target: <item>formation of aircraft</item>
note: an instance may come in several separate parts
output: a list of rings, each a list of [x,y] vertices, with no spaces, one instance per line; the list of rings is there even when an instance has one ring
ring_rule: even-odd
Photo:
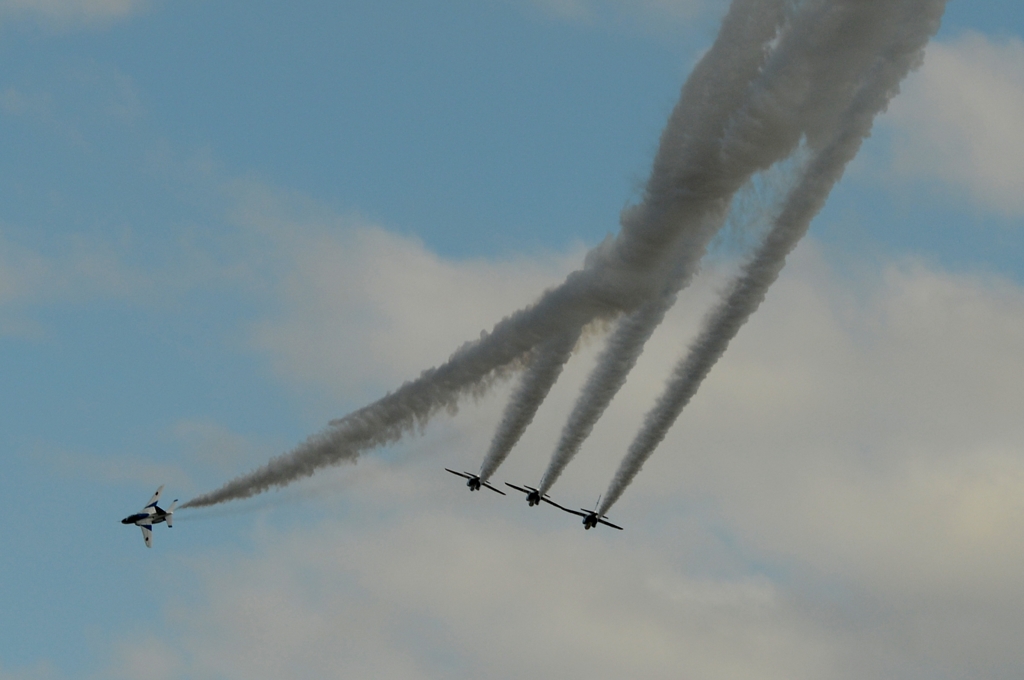
[[[166,523],[169,528],[173,527],[173,513],[178,502],[176,498],[165,511],[158,505],[164,486],[161,485],[141,511],[128,516],[121,520],[122,524],[139,526],[143,535],[144,542],[147,548],[152,547],[152,528],[155,524]],[[620,530],[624,529],[612,523],[603,515],[597,514],[597,506],[591,511],[584,509],[578,511],[567,508],[552,500],[547,494],[543,494],[537,489],[527,485],[519,486],[506,482],[506,486],[525,494],[529,506],[532,507],[544,502],[568,513],[583,517],[584,528],[588,530],[602,524]],[[468,480],[466,485],[472,492],[484,487],[502,495],[506,494],[478,476],[467,472],[460,472],[445,468],[450,473]]]
[[[152,525],[165,522],[168,527],[172,527],[173,513],[178,501],[174,500],[167,510],[163,510],[157,505],[164,487],[161,485],[144,508],[139,512],[124,518],[121,523],[127,525],[133,524],[141,528],[146,548],[152,547]]]
[[[583,524],[586,531],[601,524],[623,531],[623,528],[608,521],[606,516],[598,514],[596,505],[594,510],[590,511],[583,509],[579,511],[572,510],[561,505],[550,498],[547,494],[543,494],[537,489],[527,485],[519,486],[506,482],[506,486],[525,494],[529,507],[537,506],[542,502],[553,506],[568,513],[583,517]],[[503,495],[507,495],[478,476],[467,472],[460,473],[445,467],[445,470],[453,474],[468,479],[467,486],[474,491],[484,486]]]

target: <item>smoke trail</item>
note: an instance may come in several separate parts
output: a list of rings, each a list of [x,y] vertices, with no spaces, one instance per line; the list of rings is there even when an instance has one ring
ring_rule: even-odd
[[[708,316],[703,329],[683,361],[677,365],[662,395],[649,413],[611,482],[598,511],[603,515],[613,506],[650,456],[740,328],[763,300],[769,287],[778,277],[787,256],[806,232],[810,223],[871,130],[874,118],[898,91],[899,84],[909,71],[920,64],[926,43],[938,28],[947,0],[908,0],[904,2],[866,0],[856,9],[863,14],[854,18],[863,30],[871,30],[888,42],[861,81],[845,114],[837,122],[830,142],[818,150],[804,171],[800,183],[788,196],[771,230],[754,256],[745,266],[720,303]],[[826,136],[820,128],[808,145],[816,145]]]
[[[582,329],[568,331],[547,340],[537,348],[536,355],[522,375],[521,381],[507,406],[481,467],[480,478],[486,482],[504,461],[534,417],[539,407],[556,381],[580,337]]]
[[[674,256],[668,260],[667,280],[657,294],[619,322],[578,400],[540,485],[545,493],[574,455],[625,380],[650,336],[674,303],[678,293],[690,280],[711,239],[722,225],[728,201],[719,196],[717,200],[707,200],[702,209],[675,215],[679,222],[677,242],[673,246]],[[727,121],[710,116],[701,120],[683,119],[689,109],[680,103],[662,136],[662,152],[656,162],[645,203],[623,215],[624,229],[654,222],[650,210],[660,205],[653,198],[657,178],[670,179],[676,193],[688,191],[697,196],[699,184],[706,183],[707,156],[717,153],[716,143]],[[763,62],[767,54],[765,46],[775,35],[783,18],[783,2],[734,3],[732,14],[725,21],[735,39],[757,47],[759,52],[737,53],[734,64],[720,70],[726,79],[730,73],[743,74],[737,85],[756,72],[753,66]],[[496,458],[500,464],[529,421],[516,430],[514,440],[508,441],[505,427],[516,427],[509,419],[528,411],[530,421],[559,374],[544,366],[551,383],[544,385],[529,381],[530,391],[537,399],[527,403],[526,382],[511,404],[494,443],[502,442],[496,451],[493,445],[480,474],[489,476],[497,466],[487,464]],[[694,151],[680,156],[693,163],[692,167],[674,161],[677,167],[669,167],[667,150],[677,145],[689,145]],[[695,98],[707,93],[692,87],[691,96]],[[730,198],[737,186],[722,192]],[[740,94],[742,88],[736,87],[729,99]],[[718,94],[724,105],[728,103],[726,96]],[[567,361],[568,351],[560,355]]]
[[[541,493],[547,493],[577,452],[625,381],[654,330],[662,321],[666,312],[674,305],[679,291],[688,284],[706,250],[708,243],[724,222],[726,213],[724,204],[706,219],[701,227],[683,235],[682,242],[676,246],[677,255],[675,264],[660,294],[620,320],[614,332],[609,338],[578,398],[570,415],[539,486]]]
[[[776,160],[794,149],[801,134],[817,139],[823,126],[850,97],[847,84],[874,52],[871,40],[849,40],[849,33],[863,33],[864,10],[871,2],[847,0],[836,2],[806,2],[787,27],[759,78],[753,84],[753,95],[722,135],[720,154],[727,163],[752,156],[756,158],[765,149],[777,150],[768,157]],[[710,230],[694,229],[678,252],[676,268],[662,292],[621,321],[585,385],[562,432],[540,485],[541,491],[548,491],[571,461],[628,376],[648,340],[676,299],[678,293],[691,279],[710,239],[724,221],[724,207]],[[749,117],[768,122],[760,126],[742,125]]]
[[[622,215],[622,231],[588,253],[584,268],[569,275],[563,284],[546,292],[536,303],[500,321],[491,332],[457,350],[445,364],[430,369],[387,396],[336,421],[288,453],[271,459],[267,464],[187,503],[184,507],[204,506],[252,495],[314,473],[319,467],[356,460],[363,450],[393,442],[443,410],[454,411],[461,397],[485,388],[489,382],[545,340],[582,327],[594,320],[633,310],[658,293],[665,270],[672,265],[665,256],[679,237],[734,193],[755,172],[786,156],[796,140],[781,141],[772,133],[780,119],[770,107],[749,103],[749,85],[763,69],[769,46],[784,18],[785,0],[734,0],[715,42],[689,77],[662,136],[642,202]],[[719,141],[728,129],[736,141],[733,155],[726,159],[719,153]],[[771,100],[770,88],[759,91],[760,100]],[[773,141],[758,147],[756,140]]]

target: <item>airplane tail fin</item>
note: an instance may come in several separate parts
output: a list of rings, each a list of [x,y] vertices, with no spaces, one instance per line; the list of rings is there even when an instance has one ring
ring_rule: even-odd
[[[173,513],[178,501],[176,498],[169,507],[166,513],[166,524],[170,529],[173,525]]]

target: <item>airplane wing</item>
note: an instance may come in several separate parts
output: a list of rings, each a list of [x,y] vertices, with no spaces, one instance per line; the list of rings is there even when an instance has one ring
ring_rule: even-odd
[[[554,506],[555,507],[563,510],[567,509],[552,500],[545,495],[541,497],[542,501]]]
[[[530,492],[528,490],[510,483],[506,482],[505,481],[506,486],[508,486],[516,490],[528,495]]]
[[[600,523],[611,527],[619,530],[623,530],[623,528],[612,523],[607,521],[604,519],[599,518],[598,521]]]
[[[455,475],[462,477],[466,479],[473,479],[473,477],[465,473],[456,472],[456,471],[447,468],[443,468],[447,471]]]
[[[163,489],[165,485],[161,485],[156,491],[147,504],[144,509],[149,509],[155,506],[159,500]]]
[[[149,548],[152,546],[152,526],[143,524],[139,525],[142,531],[143,536],[146,547]]]
[[[559,506],[563,510],[571,514],[577,515],[582,517],[586,517],[590,514],[588,511],[580,512],[567,508],[563,506]]]
[[[502,495],[506,495],[504,492],[497,488],[493,486],[489,483],[485,481],[482,481],[482,485]]]

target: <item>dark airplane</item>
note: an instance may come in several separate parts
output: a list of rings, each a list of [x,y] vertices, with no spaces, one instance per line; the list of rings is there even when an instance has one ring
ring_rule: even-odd
[[[542,495],[539,490],[529,486],[524,485],[525,489],[507,482],[505,484],[510,487],[525,494],[530,507],[537,505],[542,501],[565,511],[565,508],[552,500],[545,494]]]
[[[586,530],[596,527],[600,523],[622,531],[624,529],[606,520],[604,515],[598,515],[597,510],[597,504],[592,512],[582,508],[580,512],[563,507],[562,509],[572,514],[583,517],[583,524]],[[600,503],[600,497],[597,502]]]
[[[141,512],[125,517],[120,523],[128,525],[133,524],[141,527],[146,547],[152,547],[152,525],[166,522],[169,528],[173,526],[173,513],[177,503],[177,498],[173,501],[170,507],[165,511],[157,505],[163,488],[162,484]]]
[[[477,475],[465,472],[460,473],[445,467],[445,470],[453,474],[464,478],[468,480],[467,485],[472,492],[480,489],[483,486],[502,495],[506,495],[504,492],[484,481]]]

